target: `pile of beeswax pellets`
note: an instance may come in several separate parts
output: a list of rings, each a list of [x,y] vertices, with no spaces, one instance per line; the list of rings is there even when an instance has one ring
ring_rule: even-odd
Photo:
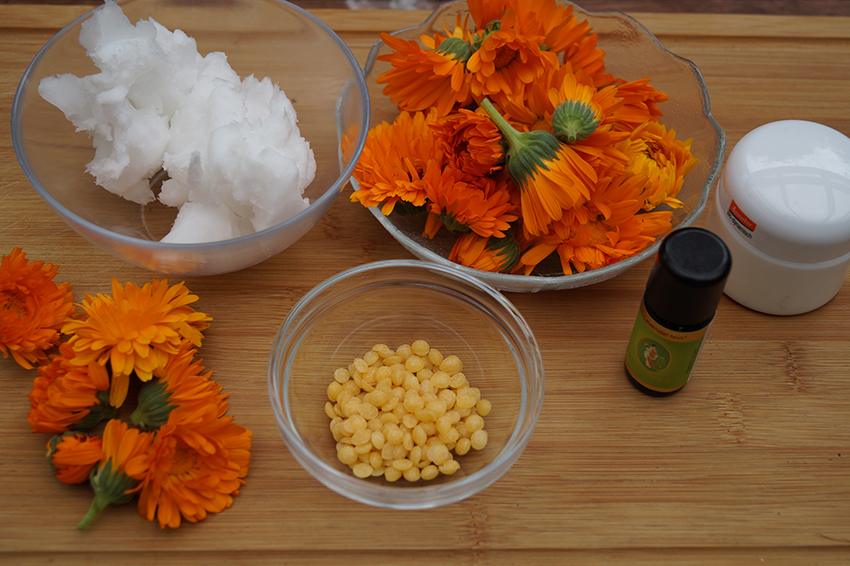
[[[487,446],[488,435],[484,428],[484,418],[490,412],[491,402],[481,398],[480,391],[470,385],[462,370],[464,365],[456,355],[444,356],[422,339],[393,350],[384,344],[377,344],[361,358],[357,358],[347,367],[337,368],[327,390],[328,400],[324,409],[331,420],[330,429],[335,439],[338,459],[350,467],[356,476],[362,478],[383,476],[387,481],[394,482],[402,477],[411,482],[434,479],[440,474],[451,475],[461,467],[454,455],[461,456],[473,449],[480,450]]]

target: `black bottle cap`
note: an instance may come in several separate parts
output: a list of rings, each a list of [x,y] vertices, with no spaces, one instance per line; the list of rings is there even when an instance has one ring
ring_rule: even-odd
[[[692,227],[677,230],[666,236],[661,245],[644,294],[644,303],[652,315],[668,326],[686,329],[697,329],[709,323],[715,314],[726,280],[731,268],[731,255],[726,245],[718,236],[704,229]]]

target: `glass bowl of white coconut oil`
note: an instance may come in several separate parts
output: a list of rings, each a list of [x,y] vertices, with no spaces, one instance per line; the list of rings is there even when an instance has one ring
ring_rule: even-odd
[[[227,0],[211,3],[200,0],[128,0],[103,4],[67,25],[40,50],[25,72],[15,95],[12,114],[12,141],[23,171],[43,199],[77,232],[102,249],[129,262],[161,273],[181,275],[213,275],[236,271],[264,261],[295,243],[325,215],[346,184],[365,142],[369,117],[369,96],[360,66],[347,46],[328,26],[302,8],[277,0]]]

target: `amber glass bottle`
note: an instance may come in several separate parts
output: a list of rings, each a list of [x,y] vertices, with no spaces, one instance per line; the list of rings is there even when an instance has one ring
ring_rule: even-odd
[[[663,396],[677,392],[688,382],[723,293],[723,288],[731,267],[731,255],[723,240],[703,228],[684,228],[670,233],[663,241],[648,280],[643,298],[626,352],[625,364],[628,377],[638,389],[650,395]]]

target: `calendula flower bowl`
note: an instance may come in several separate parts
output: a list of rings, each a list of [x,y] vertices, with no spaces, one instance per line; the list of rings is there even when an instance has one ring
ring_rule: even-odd
[[[459,502],[495,483],[517,461],[530,439],[544,400],[544,368],[536,339],[521,315],[501,293],[479,280],[453,268],[418,260],[392,260],[361,265],[332,277],[308,292],[288,314],[273,342],[268,367],[268,388],[277,425],[290,452],[313,477],[335,492],[363,504],[392,509],[426,509]]]
[[[37,54],[22,77],[13,102],[12,135],[16,155],[26,176],[51,209],[88,241],[119,258],[157,272],[179,275],[214,275],[236,271],[264,261],[295,243],[325,215],[345,186],[365,141],[369,110],[368,94],[360,66],[345,43],[318,18],[289,2],[274,0],[226,0],[222,2],[153,0],[128,0],[118,3],[128,21],[116,23],[114,13],[101,24],[125,43],[105,52],[96,51],[97,67],[81,44],[81,31],[109,2],[81,16],[56,34]],[[114,111],[113,120],[98,131],[79,131],[60,109],[38,92],[42,81],[72,74],[98,87],[107,80],[120,80],[122,72],[137,79],[131,87],[113,85],[73,112],[89,112],[92,119]],[[143,171],[122,196],[100,186],[86,168],[95,163],[102,175],[120,186],[125,177]],[[280,149],[300,138],[305,139],[316,161],[313,175],[304,141],[290,154]],[[165,147],[173,165],[183,160],[177,172],[151,158]],[[175,225],[179,210],[186,220],[179,238],[163,241]],[[176,90],[196,96],[174,111]],[[215,193],[223,186],[210,181],[216,173],[232,182],[224,193]],[[101,70],[123,52],[131,55],[117,67]],[[203,212],[192,219],[184,203],[196,204]],[[213,77],[226,77],[227,89],[212,86]],[[161,74],[162,67],[173,62],[175,77]],[[231,143],[214,154],[213,139]],[[175,123],[182,111],[183,128],[176,134]],[[69,98],[61,89],[53,88],[53,97]],[[296,115],[298,132],[293,133],[291,121]],[[198,76],[196,87],[185,83]],[[154,30],[148,19],[164,27]],[[124,167],[120,177],[110,171]],[[196,57],[205,61],[194,68]],[[216,51],[225,55],[213,60]]]
[[[547,205],[538,204],[536,212],[530,204],[529,208],[534,214],[521,214],[527,210],[525,200],[514,214],[528,227],[534,219],[540,225],[531,227],[538,230],[530,235],[523,234],[515,247],[500,243],[508,240],[501,239],[491,248],[496,236],[492,236],[494,223],[482,224],[480,219],[487,216],[464,202],[470,193],[457,191],[436,196],[426,191],[460,182],[469,182],[469,174],[479,164],[455,163],[456,173],[447,173],[443,167],[443,178],[435,181],[434,173],[428,170],[421,148],[410,162],[414,171],[400,166],[399,171],[380,171],[372,179],[369,140],[351,182],[356,190],[353,199],[357,199],[371,211],[378,221],[405,248],[416,257],[477,277],[498,289],[509,292],[533,292],[566,289],[592,285],[614,277],[644,260],[655,256],[661,240],[670,231],[691,225],[702,212],[715,179],[717,177],[725,151],[725,133],[712,117],[709,96],[699,69],[691,62],[670,52],[644,26],[624,13],[591,13],[563,0],[552,1],[551,6],[546,6],[540,17],[552,19],[556,9],[570,9],[578,25],[586,22],[598,41],[596,47],[604,52],[604,69],[576,69],[585,64],[560,52],[556,64],[564,68],[566,60],[572,65],[580,90],[583,80],[585,83],[595,81],[593,91],[595,97],[615,82],[609,79],[599,79],[602,71],[617,81],[619,91],[626,91],[623,83],[640,84],[646,78],[651,86],[668,98],[656,104],[662,115],[654,117],[663,126],[660,136],[674,135],[680,144],[690,139],[689,154],[696,162],[676,171],[688,170],[675,195],[681,205],[670,199],[658,198],[649,206],[633,215],[634,219],[648,213],[642,218],[645,227],[653,215],[666,214],[664,225],[644,233],[652,238],[632,247],[641,251],[620,252],[627,247],[630,229],[634,233],[634,222],[631,228],[613,227],[611,206],[591,208],[595,197],[581,205],[585,207],[581,224],[597,218],[611,220],[608,224],[596,223],[601,229],[587,231],[585,238],[577,228],[579,221],[570,216],[579,206],[559,218],[555,214],[542,222],[535,219]],[[374,44],[365,67],[371,104],[371,127],[373,131],[383,123],[392,125],[403,109],[425,114],[429,110],[417,110],[416,104],[427,104],[421,101],[433,95],[433,106],[444,106],[436,113],[459,112],[458,107],[479,108],[479,115],[486,104],[480,98],[492,99],[499,106],[499,100],[509,97],[503,93],[487,95],[493,85],[479,79],[477,84],[472,69],[480,73],[487,67],[486,55],[478,56],[476,49],[483,50],[482,37],[499,30],[499,26],[476,25],[474,15],[494,11],[486,17],[499,18],[504,4],[515,11],[506,19],[515,17],[515,20],[501,22],[503,32],[507,28],[519,35],[528,27],[526,23],[536,15],[529,12],[531,3],[508,1],[494,4],[476,2],[470,18],[470,8],[466,1],[449,2],[438,8],[419,26],[394,32]],[[425,191],[430,196],[425,205],[414,200],[415,189],[403,195],[400,191],[384,201],[384,195],[366,194],[383,175],[398,180],[408,173],[412,180],[403,187],[429,185]],[[417,74],[424,68],[429,72],[444,73],[443,79],[456,81],[451,84],[457,98],[447,101],[449,105],[456,103],[453,110],[446,110],[446,100],[425,79],[419,79]],[[459,237],[464,235],[476,240],[469,232],[458,231],[458,223],[462,229],[470,229],[468,218],[480,225],[470,228],[483,238],[489,237],[487,248],[482,244],[478,252],[467,246],[466,251],[457,252]],[[560,100],[578,99],[582,97],[561,94],[568,90],[567,81],[555,82],[543,75],[524,86],[526,94],[534,85],[547,84],[547,88],[560,89]],[[522,121],[523,112],[534,114],[531,104],[519,109],[503,104],[501,112],[512,124]],[[547,166],[537,168],[523,179],[543,178],[546,168],[553,169],[549,160]],[[562,221],[561,233],[564,236],[542,242],[547,229],[551,235],[557,231],[552,227]],[[493,145],[481,136],[471,142],[478,143],[477,150],[492,150]],[[447,71],[451,58],[468,59],[462,71],[456,64],[451,72]],[[610,254],[607,262],[594,264],[590,259],[593,254]],[[635,151],[630,154],[628,167],[644,157],[633,157],[641,153],[648,154],[655,150]],[[530,53],[523,45],[513,44],[512,50],[522,57]],[[566,137],[562,137],[551,115],[546,116],[550,126],[563,141]],[[400,53],[403,63],[397,68],[388,59]],[[517,190],[515,194],[532,201],[531,190]],[[501,259],[522,257],[525,265],[512,264]],[[611,175],[604,168],[593,165],[600,178]],[[469,254],[465,265],[455,261],[459,254]],[[611,116],[597,112],[597,119],[604,117],[601,123],[603,127]],[[592,52],[583,47],[577,50],[587,59]],[[472,92],[461,102],[464,94],[456,94],[467,87]],[[493,58],[508,50],[490,49]],[[579,73],[594,74],[593,80],[584,80]],[[551,57],[545,46],[539,50],[545,57]],[[433,41],[437,34],[442,34],[443,43]],[[594,97],[594,108],[605,106]],[[546,93],[541,90],[537,100],[546,99]],[[414,88],[405,88],[412,81],[419,81]],[[595,135],[593,128],[579,135]],[[502,273],[491,269],[494,263],[502,269]],[[478,269],[466,266],[489,265],[489,267]],[[552,190],[559,190],[557,181],[551,184]],[[478,36],[464,36],[477,29]],[[484,189],[484,195],[492,195],[492,189]],[[649,131],[642,126],[632,131]],[[464,88],[455,86],[466,80]],[[575,84],[570,87],[573,93],[577,92]],[[461,79],[461,76],[473,76],[472,79]],[[529,66],[522,71],[534,72]],[[412,205],[417,214],[410,214]],[[393,207],[392,214],[383,214]],[[540,226],[552,223],[541,231]],[[499,66],[499,60],[494,59],[494,65]],[[611,248],[623,248],[611,253]],[[558,194],[559,200],[568,198]],[[618,128],[614,126],[609,131],[614,132]],[[538,129],[529,124],[528,129]],[[523,228],[512,228],[516,232]]]

